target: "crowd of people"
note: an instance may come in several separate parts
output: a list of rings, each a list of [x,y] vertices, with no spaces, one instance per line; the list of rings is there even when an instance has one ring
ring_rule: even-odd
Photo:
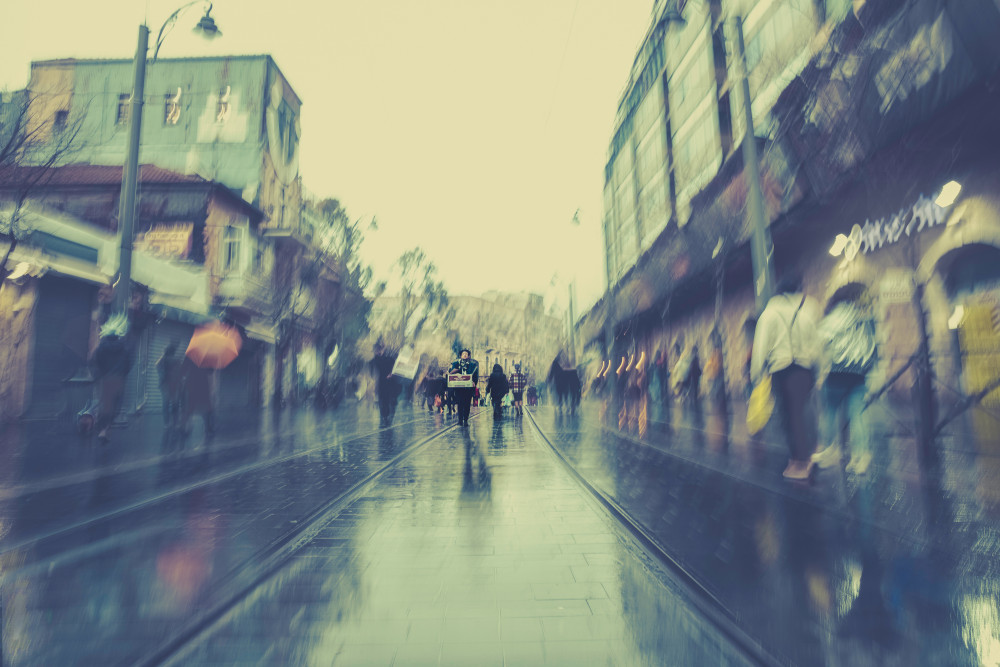
[[[833,299],[823,313],[814,299],[805,295],[800,275],[789,273],[782,278],[775,293],[755,322],[751,320],[747,330],[750,339],[749,352],[744,361],[745,387],[739,400],[748,400],[755,387],[770,382],[769,429],[762,437],[784,440],[789,457],[782,477],[802,482],[811,479],[816,469],[835,466],[846,460],[847,473],[865,475],[872,461],[870,425],[865,411],[873,396],[870,379],[879,357],[874,315],[865,294]],[[704,406],[728,419],[730,398],[723,367],[721,334],[713,329],[708,341],[710,350],[704,365],[698,343],[685,344],[681,337],[669,348],[659,348],[648,365],[642,353],[624,356],[617,367],[606,364],[590,384],[591,394],[601,398],[617,397],[618,428],[644,432],[643,423],[651,406],[668,422],[678,407],[697,429]]]
[[[472,357],[470,349],[462,349],[457,358],[446,367],[441,367],[436,359],[430,361],[419,378],[414,381],[395,372],[396,356],[379,341],[374,348],[370,365],[374,382],[374,399],[379,407],[382,426],[391,426],[397,403],[403,395],[411,395],[417,407],[449,418],[457,417],[459,426],[467,426],[472,406],[491,404],[495,418],[499,419],[508,413],[517,416],[523,415],[524,405],[537,405],[539,392],[535,386],[529,384],[528,377],[522,370],[520,362],[514,364],[513,372],[507,375],[499,364],[494,364],[483,388],[480,382],[479,362]],[[358,391],[358,398],[363,399],[366,392]]]

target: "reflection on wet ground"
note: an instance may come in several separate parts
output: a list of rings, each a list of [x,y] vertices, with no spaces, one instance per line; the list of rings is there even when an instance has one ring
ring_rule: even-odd
[[[826,471],[812,488],[782,482],[783,453],[765,438],[752,442],[733,434],[709,411],[702,415],[634,413],[646,426],[600,404],[584,403],[573,416],[542,407],[526,417],[495,422],[484,412],[465,431],[443,416],[401,411],[393,429],[379,429],[372,409],[343,410],[328,416],[306,415],[166,451],[138,425],[104,448],[27,433],[4,435],[8,465],[0,491],[0,587],[3,603],[3,665],[133,664],[160,648],[178,664],[585,664],[660,665],[745,664],[746,658],[694,609],[699,608],[659,561],[640,548],[547,449],[550,442],[594,488],[617,505],[719,604],[727,616],[781,665],[988,665],[1000,662],[1000,545],[995,518],[977,498],[981,483],[958,484],[949,458],[937,484],[912,473],[907,457],[886,444],[865,478]],[[55,460],[47,475],[40,460]]]
[[[107,451],[71,452],[82,461],[76,474],[57,466],[48,480],[33,468],[21,485],[8,487],[9,498],[3,502],[3,540],[0,544],[1,583],[4,603],[3,664],[67,664],[130,663],[169,637],[191,617],[211,607],[221,590],[237,587],[261,556],[295,539],[305,519],[381,467],[404,448],[448,426],[441,418],[401,414],[392,432],[379,431],[373,410],[346,411],[330,420],[301,419],[274,434],[253,439],[218,439],[197,449],[176,454],[159,453],[159,440],[134,439],[130,449],[121,437],[113,440]],[[28,440],[27,445],[58,451],[65,441]],[[120,461],[118,465],[105,463],[102,457]],[[37,455],[23,454],[14,461]]]
[[[206,640],[176,658],[177,664],[208,664],[236,657],[259,664],[348,665],[591,665],[734,665],[749,664],[687,606],[682,596],[645,564],[635,546],[561,466],[522,419],[495,422],[483,416],[466,429],[453,431],[407,460],[368,495],[345,509],[265,587],[228,616]]]
[[[786,664],[939,665],[996,664],[1000,656],[1000,626],[997,621],[1000,542],[994,517],[976,505],[972,487],[912,477],[900,451],[884,452],[867,476],[848,476],[835,469],[822,473],[816,486],[790,485],[779,477],[786,455],[770,442],[732,438],[710,426],[712,417],[677,409],[668,428],[666,420],[652,421],[644,436],[635,428],[619,428],[620,420],[607,421],[608,407],[590,403],[574,417],[543,410],[536,413],[541,428],[583,476],[651,533],[666,552],[715,594],[749,633]]]

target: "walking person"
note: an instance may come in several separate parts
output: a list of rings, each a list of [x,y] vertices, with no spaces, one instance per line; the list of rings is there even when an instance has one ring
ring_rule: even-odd
[[[828,370],[822,386],[822,397],[824,407],[821,432],[827,447],[811,457],[823,469],[839,464],[842,454],[839,437],[843,432],[842,423],[846,422],[850,455],[847,472],[864,475],[871,463],[870,432],[864,410],[868,391],[867,378],[877,360],[877,346],[874,318],[855,301],[843,301],[834,306],[819,324],[820,337],[823,343],[823,361]]]
[[[198,367],[190,358],[185,358],[181,369],[184,399],[183,430],[187,433],[190,429],[190,420],[196,414],[200,415],[203,421],[205,432],[208,436],[214,435],[215,429],[214,396],[213,384],[214,376],[214,369]]]
[[[493,368],[488,380],[485,393],[489,396],[493,406],[493,416],[495,420],[499,420],[502,416],[502,409],[504,398],[509,394],[510,386],[507,378],[499,364],[494,364]]]
[[[518,415],[523,415],[523,393],[527,385],[527,376],[521,372],[521,365],[517,362],[514,366],[514,371],[508,379],[514,411]]]
[[[390,353],[380,339],[373,347],[373,357],[371,364],[376,383],[376,391],[380,415],[380,425],[384,427],[391,426],[394,416],[396,404],[400,388],[396,377],[391,374],[397,357]]]
[[[789,273],[779,282],[777,292],[768,302],[757,323],[753,345],[751,364],[751,378],[756,385],[767,374],[771,375],[776,402],[780,409],[789,452],[789,462],[782,476],[790,480],[809,480],[814,464],[811,457],[815,449],[815,419],[810,406],[819,358],[818,309],[813,301],[804,295],[801,276]]]
[[[99,397],[98,413],[96,424],[99,439],[103,444],[109,442],[109,429],[120,409],[126,381],[133,362],[133,346],[129,331],[129,323],[125,313],[111,317],[102,327],[100,333],[100,340],[92,359],[95,379],[98,383]]]
[[[183,385],[182,370],[182,361],[177,354],[177,344],[172,342],[166,348],[162,356],[156,363],[163,407],[164,428],[170,428],[178,426],[181,414],[181,402]]]
[[[702,374],[698,345],[693,345],[691,350],[686,379],[684,381],[686,388],[685,390],[688,403],[696,413],[700,410],[701,404],[701,397],[700,393]]]
[[[471,407],[471,402],[474,392],[473,387],[479,383],[479,366],[477,361],[471,358],[471,352],[467,348],[460,351],[460,358],[452,362],[449,372],[453,374],[472,375],[472,387],[459,387],[451,388],[458,410],[459,426],[467,426]]]
[[[432,413],[435,408],[435,403],[434,399],[438,383],[439,373],[435,362],[426,371],[419,385],[419,392],[423,402],[421,407],[425,407]]]

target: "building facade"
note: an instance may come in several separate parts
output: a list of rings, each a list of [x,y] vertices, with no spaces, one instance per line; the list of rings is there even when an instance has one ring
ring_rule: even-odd
[[[779,273],[792,268],[804,274],[807,292],[827,307],[841,299],[866,298],[873,303],[882,340],[881,378],[886,379],[926,346],[934,371],[939,415],[959,396],[974,394],[999,377],[1000,317],[996,294],[1000,223],[996,196],[1000,166],[995,110],[1000,48],[990,35],[1000,28],[1000,8],[992,1],[914,0],[864,3],[811,0],[694,0],[658,2],[620,104],[605,171],[604,224],[608,292],[580,323],[581,337],[607,359],[682,346],[721,347],[729,393],[741,395],[756,309],[747,215],[748,169],[759,168],[765,220],[773,240],[773,262]],[[745,58],[759,165],[745,165],[740,147],[746,134],[742,77]],[[907,403],[917,379],[911,370],[899,377],[888,392]],[[979,433],[1000,433],[994,418],[983,412],[976,418]],[[983,407],[1000,405],[1000,394],[991,394]],[[738,49],[737,22],[742,26],[745,50]]]
[[[124,410],[158,412],[161,404],[155,364],[170,343],[184,347],[195,326],[217,316],[241,326],[246,338],[240,358],[219,374],[219,408],[253,408],[261,405],[265,393],[262,386],[265,359],[273,355],[273,342],[266,337],[272,318],[270,283],[274,256],[261,228],[263,213],[221,184],[147,165],[141,166],[132,277],[142,301],[136,362],[127,386]],[[8,361],[21,370],[9,378],[25,401],[14,413],[44,418],[63,411],[66,391],[60,382],[84,369],[96,342],[97,324],[107,306],[111,283],[118,269],[117,217],[122,167],[74,165],[51,168],[33,187],[30,200],[22,215],[28,233],[11,258],[20,267],[16,281],[5,280],[6,297],[19,307],[5,311],[11,331],[21,334],[15,357]],[[9,183],[26,180],[7,170],[8,179],[0,184],[0,207],[9,199]]]

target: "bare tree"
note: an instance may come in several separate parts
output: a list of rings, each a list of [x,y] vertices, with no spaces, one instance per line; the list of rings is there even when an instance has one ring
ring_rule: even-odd
[[[437,267],[420,247],[416,247],[402,254],[393,266],[398,270],[400,281],[400,292],[399,307],[392,320],[395,324],[391,330],[383,333],[383,341],[388,347],[398,350],[408,341],[417,339],[426,324],[433,318],[443,316],[447,320],[449,314],[455,311],[450,308],[448,294],[442,281],[436,280]]]
[[[17,247],[31,231],[24,218],[25,206],[48,180],[52,178],[54,166],[66,162],[80,147],[79,139],[84,113],[77,114],[71,121],[69,110],[59,109],[50,117],[42,117],[41,105],[33,105],[28,91],[18,91],[13,93],[0,93],[0,190],[3,200],[0,204],[0,237],[5,243],[0,259],[0,284],[9,275],[8,262]]]

